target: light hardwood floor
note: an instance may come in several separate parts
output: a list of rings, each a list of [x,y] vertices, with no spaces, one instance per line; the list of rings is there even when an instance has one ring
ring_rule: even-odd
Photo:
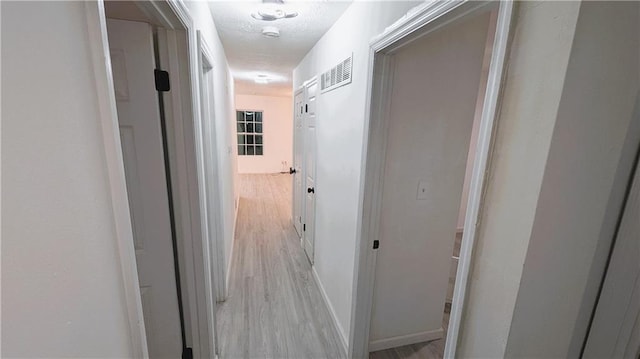
[[[287,175],[240,175],[240,200],[230,279],[229,296],[226,301],[218,304],[217,315],[220,358],[343,358],[340,339],[331,321],[330,314],[312,277],[311,267],[301,247],[299,239],[291,223],[291,176]]]

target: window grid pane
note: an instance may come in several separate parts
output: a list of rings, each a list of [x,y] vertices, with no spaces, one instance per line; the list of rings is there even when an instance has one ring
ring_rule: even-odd
[[[238,155],[245,156],[260,156],[264,154],[263,139],[263,113],[260,111],[237,111],[236,113],[237,125]]]

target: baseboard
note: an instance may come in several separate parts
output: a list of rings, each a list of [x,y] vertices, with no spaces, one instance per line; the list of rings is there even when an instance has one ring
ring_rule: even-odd
[[[233,260],[233,255],[236,236],[236,232],[238,216],[240,202],[239,204],[239,197],[236,199],[234,199],[235,208],[234,213],[234,217],[232,235],[232,239],[231,246],[230,255],[228,263],[226,270],[226,275],[225,282],[226,291],[227,295],[229,291],[229,286],[231,269]]]
[[[439,329],[400,336],[377,340],[373,341],[369,343],[369,351],[372,352],[397,347],[430,341],[443,338],[445,333],[443,328],[439,328]]]
[[[312,274],[315,282],[319,289],[324,302],[326,306],[329,311],[334,327],[338,333],[341,340],[342,347],[343,351],[343,354],[346,358],[348,350],[347,337],[339,323],[337,316],[334,309],[322,284],[316,271],[315,266],[312,266]]]

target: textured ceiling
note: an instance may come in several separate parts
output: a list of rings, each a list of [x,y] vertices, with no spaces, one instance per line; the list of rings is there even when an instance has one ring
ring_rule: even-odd
[[[295,11],[300,15],[294,18],[271,21],[260,21],[251,17],[251,13],[259,10],[262,5],[262,1],[210,1],[210,8],[235,80],[236,93],[281,96],[292,95],[292,71],[313,46],[343,13],[350,4],[350,1],[286,1],[282,7],[288,12]],[[266,38],[261,33],[263,26],[277,26],[280,30],[280,38]],[[267,74],[271,79],[268,84],[255,84],[254,79],[257,74]]]

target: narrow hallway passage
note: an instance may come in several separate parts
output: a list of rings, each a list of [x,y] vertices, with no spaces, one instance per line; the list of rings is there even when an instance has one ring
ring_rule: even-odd
[[[300,245],[300,241],[291,223],[291,176],[279,174],[257,175],[239,175],[240,200],[229,287],[229,295],[226,301],[218,304],[218,332],[221,358],[338,358],[343,357],[339,335],[332,325],[330,315],[324,303],[319,289],[314,281],[311,267]]]

